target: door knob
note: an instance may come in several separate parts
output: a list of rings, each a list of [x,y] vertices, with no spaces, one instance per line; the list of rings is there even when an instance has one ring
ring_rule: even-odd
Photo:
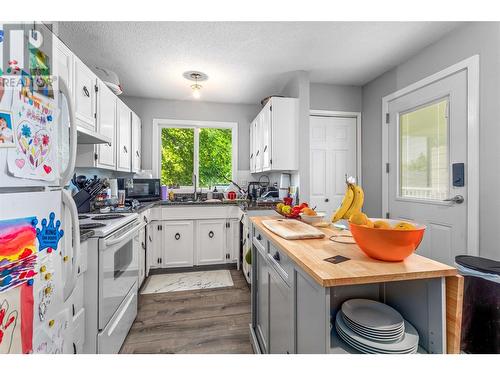
[[[447,202],[451,202],[455,203],[460,204],[464,202],[464,197],[461,195],[457,195],[451,198],[445,199],[443,201]]]

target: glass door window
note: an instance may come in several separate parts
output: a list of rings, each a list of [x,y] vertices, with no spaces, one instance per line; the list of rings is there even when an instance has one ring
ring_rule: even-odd
[[[400,198],[432,200],[442,200],[448,197],[449,191],[449,135],[448,112],[449,99],[445,98],[399,114],[399,141],[399,194]]]

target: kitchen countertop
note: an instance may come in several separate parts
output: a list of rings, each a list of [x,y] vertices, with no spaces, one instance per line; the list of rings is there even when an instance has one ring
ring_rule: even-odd
[[[319,284],[324,287],[361,284],[431,278],[457,275],[457,270],[450,266],[435,261],[416,254],[412,254],[402,262],[386,262],[373,259],[366,256],[356,244],[344,244],[331,241],[329,238],[340,230],[333,228],[317,228],[325,233],[325,237],[321,239],[293,240],[286,240],[273,233],[261,224],[263,220],[283,218],[279,216],[260,216],[251,218],[253,223],[261,233],[265,235],[274,245],[284,252],[301,268]],[[333,264],[323,259],[339,255],[349,258],[349,260],[338,264]]]
[[[238,206],[244,210],[248,211],[251,210],[274,210],[274,207],[272,206],[260,204],[246,200],[239,200],[229,201],[229,200],[218,202],[207,202],[201,201],[197,202],[181,201],[160,201],[146,202],[142,203],[139,207],[133,210],[132,212],[140,213],[144,211],[153,207],[160,206],[199,206],[203,207],[224,206],[230,205],[233,206]]]
[[[87,240],[94,235],[95,232],[93,230],[87,229],[81,229],[80,232],[80,242],[83,242]]]

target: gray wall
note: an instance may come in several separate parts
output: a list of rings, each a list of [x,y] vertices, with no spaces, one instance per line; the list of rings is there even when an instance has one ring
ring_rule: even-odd
[[[249,170],[249,124],[253,120],[260,110],[261,105],[243,104],[235,104],[217,103],[197,101],[180,101],[131,97],[120,97],[142,120],[142,139],[143,169],[152,169],[152,149],[151,145],[152,139],[152,125],[153,119],[173,119],[184,120],[217,121],[238,122],[238,170]]]
[[[317,110],[345,111],[348,112],[361,112],[362,108],[362,88],[358,86],[337,85],[318,83],[310,83],[310,108]]]
[[[476,54],[480,54],[480,206],[480,255],[498,260],[500,259],[500,215],[500,200],[497,195],[500,184],[500,112],[499,108],[500,98],[500,23],[483,23],[471,23],[454,30],[436,43],[426,48],[406,62],[372,81],[363,87],[362,98],[363,183],[366,194],[365,209],[370,216],[381,216],[381,190],[382,186],[381,143],[381,113],[382,97],[471,56]]]

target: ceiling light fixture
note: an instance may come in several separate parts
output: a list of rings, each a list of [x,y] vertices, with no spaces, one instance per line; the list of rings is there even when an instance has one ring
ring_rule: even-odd
[[[204,81],[208,79],[207,75],[201,72],[195,71],[188,71],[183,74],[184,78],[196,82],[190,86],[192,90],[192,94],[195,99],[199,99],[201,95],[200,96],[200,91],[202,87],[203,86],[199,84],[200,81]]]

